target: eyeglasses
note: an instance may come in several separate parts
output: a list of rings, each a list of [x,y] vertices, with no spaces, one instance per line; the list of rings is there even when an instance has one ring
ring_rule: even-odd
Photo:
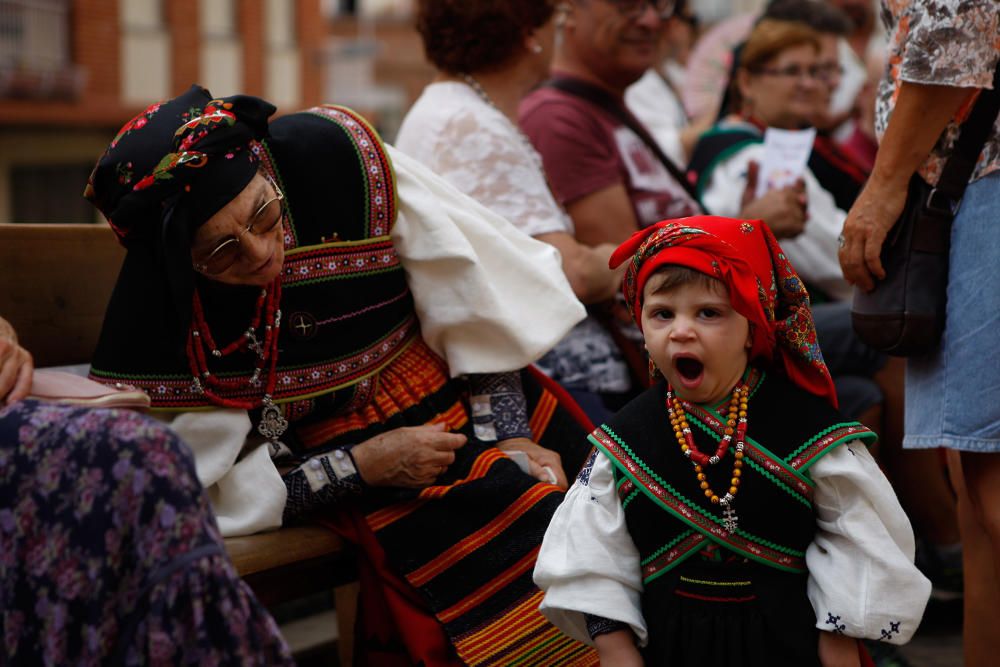
[[[838,63],[824,63],[816,66],[816,77],[825,82],[828,82],[843,75],[844,71],[843,67]]]
[[[238,259],[240,252],[241,238],[248,233],[260,236],[272,231],[283,218],[284,206],[284,195],[274,182],[269,176],[264,176],[275,194],[257,209],[244,229],[237,235],[228,237],[223,240],[208,254],[202,259],[194,260],[194,268],[201,273],[208,275],[219,275],[231,267]]]
[[[783,68],[757,68],[750,71],[756,74],[760,74],[797,79],[806,78],[817,80],[824,80],[831,75],[827,66],[822,66],[816,65],[804,68],[798,65],[790,65]]]
[[[632,17],[639,15],[643,12],[647,4],[651,5],[661,19],[670,18],[673,14],[676,4],[676,0],[609,0],[618,10],[623,16]]]

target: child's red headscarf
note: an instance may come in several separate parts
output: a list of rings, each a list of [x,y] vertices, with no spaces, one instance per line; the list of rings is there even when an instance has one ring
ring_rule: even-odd
[[[798,386],[824,398],[836,407],[837,401],[834,386],[818,345],[807,293],[800,279],[771,232],[763,222],[707,216],[700,216],[660,222],[635,234],[615,251],[610,260],[612,269],[631,259],[624,278],[623,291],[630,312],[640,328],[643,289],[648,278],[663,265],[684,266],[718,279],[726,285],[734,309],[749,320],[752,326],[751,359],[762,358],[781,369]]]

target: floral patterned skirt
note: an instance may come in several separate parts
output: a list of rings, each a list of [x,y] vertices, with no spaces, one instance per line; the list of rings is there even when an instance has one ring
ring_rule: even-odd
[[[274,621],[237,574],[226,553],[207,499],[196,477],[192,454],[168,429],[143,415],[123,410],[100,410],[24,401],[0,410],[0,639],[4,665],[95,665],[99,664],[200,665],[273,665],[294,664]]]

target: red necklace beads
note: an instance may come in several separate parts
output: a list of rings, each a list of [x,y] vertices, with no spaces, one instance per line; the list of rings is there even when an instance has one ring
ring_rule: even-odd
[[[666,402],[671,424],[681,450],[685,457],[691,460],[701,489],[712,504],[725,506],[727,530],[735,531],[737,517],[731,507],[739,488],[742,471],[747,425],[748,389],[743,383],[735,387],[730,401],[729,410],[723,437],[714,455],[708,456],[697,448],[681,401],[676,398],[672,387],[668,387]],[[702,466],[718,464],[725,455],[735,435],[736,441],[733,468],[728,492],[721,498],[711,489]]]
[[[192,374],[195,391],[203,394],[215,404],[225,407],[249,410],[260,406],[273,407],[271,399],[277,382],[278,333],[282,313],[279,308],[281,289],[280,279],[276,278],[270,286],[262,289],[256,303],[249,327],[241,336],[221,349],[216,345],[206,320],[198,291],[193,292],[192,320],[187,343],[187,356]],[[249,381],[242,377],[223,378],[211,373],[208,367],[208,354],[219,359],[244,350],[252,350],[256,355],[254,370]],[[265,363],[268,367],[266,384],[262,396],[244,399],[232,398],[225,395],[245,389],[247,381],[251,386],[259,386]]]

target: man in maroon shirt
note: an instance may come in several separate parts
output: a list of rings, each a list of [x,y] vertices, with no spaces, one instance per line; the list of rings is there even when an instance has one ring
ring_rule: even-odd
[[[665,218],[680,217],[701,213],[701,206],[682,184],[681,168],[666,166],[639,134],[645,132],[638,120],[625,124],[624,90],[654,64],[660,32],[673,7],[673,0],[574,0],[562,30],[562,42],[553,61],[554,83],[565,82],[585,95],[546,85],[526,97],[520,108],[520,124],[542,157],[551,187],[574,221],[578,241],[590,245],[623,242],[633,231]],[[764,219],[780,238],[800,233],[805,222],[805,203],[801,186],[770,192],[754,201],[750,184],[742,217]]]

